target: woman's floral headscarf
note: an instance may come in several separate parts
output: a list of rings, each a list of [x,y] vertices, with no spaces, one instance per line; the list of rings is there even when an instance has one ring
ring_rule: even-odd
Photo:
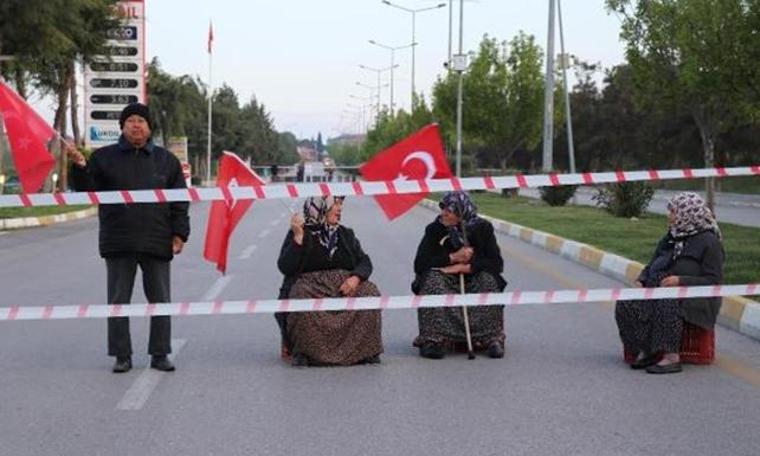
[[[319,242],[326,250],[331,258],[337,249],[338,241],[338,229],[341,224],[331,225],[327,224],[326,215],[337,202],[342,202],[346,197],[324,196],[322,197],[313,197],[306,199],[303,208],[303,213],[305,220],[305,225],[310,228],[311,233],[316,237]]]
[[[439,203],[439,208],[448,210],[456,215],[461,219],[462,224],[457,225],[448,227],[450,239],[455,249],[460,249],[466,242],[462,228],[463,223],[465,230],[475,225],[479,218],[477,214],[477,207],[468,194],[463,191],[455,191],[453,192],[446,192]],[[439,216],[438,221],[441,221]]]
[[[693,235],[705,231],[713,231],[720,237],[720,230],[716,221],[713,213],[698,194],[691,192],[682,192],[675,195],[667,204],[667,209],[675,214],[675,221],[669,227],[671,235],[675,238],[679,238]]]

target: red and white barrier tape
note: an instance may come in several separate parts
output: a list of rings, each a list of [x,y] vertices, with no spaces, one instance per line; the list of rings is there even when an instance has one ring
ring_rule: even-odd
[[[337,298],[293,300],[261,300],[171,303],[161,304],[52,306],[22,306],[0,307],[0,321],[77,319],[131,316],[140,317],[163,315],[179,316],[192,315],[219,315],[340,310],[399,309],[414,309],[422,307],[453,307],[487,305],[504,305],[508,306],[598,302],[625,300],[680,299],[689,298],[752,295],[760,293],[760,284],[740,285],[658,288],[578,289],[539,291],[515,291],[503,293],[465,294],[413,296],[389,296],[358,298]]]
[[[281,199],[336,195],[349,196],[362,196],[438,192],[457,190],[485,190],[570,185],[586,185],[632,181],[650,181],[712,177],[760,176],[760,165],[747,167],[607,172],[593,173],[525,175],[491,177],[449,178],[445,179],[376,181],[368,182],[279,184],[249,187],[223,187],[176,189],[129,190],[94,192],[28,194],[18,194],[0,195],[0,207],[56,206],[102,204],[159,203],[180,201],[193,202],[218,200]]]

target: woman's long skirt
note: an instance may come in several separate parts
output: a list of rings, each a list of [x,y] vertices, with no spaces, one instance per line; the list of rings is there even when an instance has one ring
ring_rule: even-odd
[[[461,307],[447,308],[418,308],[419,335],[414,342],[414,346],[421,347],[427,344],[443,345],[450,348],[451,345],[466,342],[463,314]],[[473,345],[475,349],[486,349],[491,342],[497,342],[503,345],[505,340],[504,327],[504,306],[473,306],[468,308],[468,318]],[[449,294],[460,294],[459,274],[448,274],[432,270],[425,273],[421,278],[420,295]],[[465,292],[470,293],[501,292],[497,279],[490,273],[483,271],[476,274],[465,275]]]
[[[351,365],[383,353],[381,334],[381,312],[377,310],[353,311],[292,312],[287,315],[286,333],[291,345],[293,354],[301,354],[307,357],[311,365]],[[339,287],[351,274],[346,270],[326,270],[301,274],[291,289],[289,298],[294,299],[324,298],[341,297]],[[355,297],[380,296],[379,290],[371,281],[362,281],[357,290]]]
[[[615,311],[615,316],[622,342],[627,349],[637,353],[651,354],[660,353],[679,353],[683,328],[683,320],[680,314],[679,304],[677,300],[669,299],[649,300],[617,301]]]

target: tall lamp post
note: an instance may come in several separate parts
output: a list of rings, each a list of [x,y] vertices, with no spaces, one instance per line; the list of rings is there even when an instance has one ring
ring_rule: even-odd
[[[395,4],[387,0],[381,0],[384,4],[412,14],[412,38],[411,43],[413,43],[412,48],[411,95],[410,102],[413,106],[414,97],[416,92],[415,83],[415,65],[416,37],[416,14],[422,12],[429,11],[442,8],[446,6],[445,2],[434,6],[414,9]]]
[[[404,49],[415,46],[417,44],[413,42],[409,44],[400,46],[391,46],[378,42],[374,40],[367,40],[371,44],[391,51],[390,76],[390,107],[391,115],[395,115],[394,104],[394,75],[393,70],[396,66],[395,61],[395,51]]]
[[[366,84],[358,81],[356,83],[357,86],[370,90],[370,93],[377,93],[377,101],[376,110],[377,110],[376,117],[376,121],[379,116],[380,112],[380,94],[381,88],[389,87],[388,83],[375,86]]]
[[[381,73],[388,71],[392,71],[396,67],[398,67],[398,65],[388,67],[380,68],[371,67],[360,64],[359,67],[364,70],[374,72],[377,74],[377,85],[378,89],[377,100],[376,115],[379,115],[380,109],[380,97],[381,77]]]
[[[357,95],[349,95],[348,97],[361,103],[362,113],[362,122],[364,125],[364,130],[366,131],[372,118],[372,102],[373,96],[365,97],[361,97]],[[367,108],[369,108],[369,116],[366,116]],[[369,119],[366,118],[369,117]]]

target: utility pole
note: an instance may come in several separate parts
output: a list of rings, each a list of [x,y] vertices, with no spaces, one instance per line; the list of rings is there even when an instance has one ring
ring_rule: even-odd
[[[563,81],[565,101],[566,121],[567,136],[568,150],[570,173],[576,174],[576,169],[574,143],[572,123],[571,106],[567,78],[567,68],[570,62],[569,58],[565,51],[564,39],[563,20],[561,5],[561,0],[557,0],[560,38],[562,61]]]
[[[459,36],[459,42],[457,62],[454,69],[459,72],[457,99],[457,112],[456,135],[456,176],[461,178],[462,158],[462,149],[463,97],[463,75],[466,68],[466,57],[463,53],[463,4],[464,0],[460,0]]]
[[[546,67],[545,96],[543,138],[543,157],[542,170],[549,173],[553,167],[553,140],[554,82],[554,33],[555,15],[554,0],[549,0],[549,10]]]

